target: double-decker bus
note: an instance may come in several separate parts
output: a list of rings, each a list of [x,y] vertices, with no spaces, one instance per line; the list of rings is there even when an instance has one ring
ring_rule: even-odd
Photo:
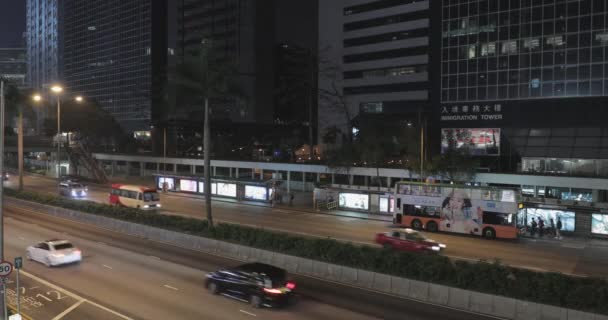
[[[112,184],[109,199],[110,205],[129,207],[140,209],[160,209],[161,207],[159,195],[155,189],[139,186],[116,184]]]
[[[393,223],[419,230],[426,230],[432,232],[438,231],[477,235],[490,239],[498,238],[509,239],[517,238],[518,232],[516,224],[519,205],[521,198],[519,190],[511,188],[479,187],[460,185],[431,184],[408,182],[397,182],[395,186],[395,193],[396,209],[393,215]]]

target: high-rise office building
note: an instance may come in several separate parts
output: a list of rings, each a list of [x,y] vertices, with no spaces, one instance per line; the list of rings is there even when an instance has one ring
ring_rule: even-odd
[[[608,133],[604,120],[608,115],[605,105],[608,101],[608,50],[608,6],[604,0],[558,1],[514,0],[510,1],[474,0],[444,0],[442,4],[442,18],[440,102],[436,109],[442,130],[442,148],[467,146],[477,155],[508,156],[509,160],[516,155],[523,157],[520,170],[524,171],[547,172],[568,172],[574,167],[588,174],[598,174],[598,170],[608,170],[608,166],[591,159],[608,159]],[[503,170],[508,162],[514,166],[517,161],[503,162]]]
[[[178,52],[182,54],[199,48],[203,39],[211,39],[218,50],[237,65],[240,83],[245,97],[241,99],[231,98],[213,103],[213,117],[226,119],[235,122],[246,122],[271,123],[273,116],[273,86],[274,74],[272,70],[274,66],[273,62],[275,37],[274,32],[274,1],[224,0],[180,0],[178,7]]]
[[[26,54],[26,48],[0,48],[0,78],[8,79],[20,87],[23,88],[27,87],[26,80],[27,67]]]
[[[29,87],[38,90],[47,98],[49,97],[48,92],[49,87],[60,80],[61,46],[60,0],[27,0],[26,11],[26,36],[27,58],[27,67],[26,82]],[[43,119],[46,117],[48,110],[45,108],[35,108],[38,120],[36,126],[38,131],[40,131]]]
[[[40,88],[47,87],[54,82],[59,81],[60,47],[60,23],[59,19],[60,9],[60,4],[59,0],[27,0],[27,7],[26,27],[27,37],[27,81],[30,87],[35,88]]]
[[[430,85],[429,68],[430,49],[429,36],[431,28],[431,0],[379,0],[375,1],[339,0],[339,1],[319,1],[319,58],[322,62],[320,66],[319,86],[322,90],[333,91],[347,106],[351,120],[375,116],[387,116],[395,120],[400,116],[407,117],[431,111],[429,96]],[[344,132],[348,125],[344,112],[321,99],[319,103],[319,135],[323,135],[330,127],[335,127]],[[326,76],[323,69],[337,70],[330,78]]]
[[[162,95],[165,83],[168,51],[167,40],[167,1],[131,0],[111,0],[105,1],[83,0],[63,0],[62,20],[63,30],[63,75],[65,84],[69,91],[85,96],[89,100],[95,101],[115,118],[127,132],[143,133],[148,132],[161,111]]]

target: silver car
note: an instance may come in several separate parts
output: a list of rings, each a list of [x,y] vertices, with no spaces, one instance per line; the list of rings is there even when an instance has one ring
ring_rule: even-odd
[[[86,197],[88,193],[88,188],[82,184],[81,183],[69,182],[61,182],[59,188],[59,194],[64,196],[78,198],[82,197]]]

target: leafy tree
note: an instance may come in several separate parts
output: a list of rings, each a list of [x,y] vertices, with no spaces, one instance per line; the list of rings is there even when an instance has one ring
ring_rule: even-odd
[[[95,150],[104,145],[106,146],[110,145],[128,151],[133,151],[135,144],[134,138],[127,135],[111,114],[101,108],[96,101],[86,101],[79,103],[72,100],[65,99],[61,101],[61,130],[64,132],[72,132],[76,134],[78,139],[90,150]],[[51,113],[55,116],[44,120],[44,131],[49,136],[54,136],[57,132],[57,123],[56,114]]]
[[[394,155],[397,149],[397,142],[394,138],[394,132],[388,128],[384,127],[382,123],[369,121],[363,124],[360,129],[360,137],[357,142],[359,146],[361,159],[365,165],[375,167],[377,175],[376,178],[378,185],[378,187],[382,187],[382,179],[380,179],[379,167],[385,167],[389,158]]]
[[[226,57],[221,48],[216,47],[211,40],[206,39],[202,41],[200,48],[185,55],[178,65],[175,79],[177,90],[185,101],[195,105],[204,104],[204,136],[203,140],[204,156],[204,173],[205,183],[204,187],[207,218],[211,227],[213,227],[213,218],[211,208],[211,187],[210,164],[211,151],[210,114],[210,101],[224,100],[228,98],[238,98],[244,96],[236,79],[238,75],[236,66],[230,58]]]
[[[23,119],[24,115],[30,119],[35,119],[35,114],[31,106],[31,92],[28,90],[22,91],[13,83],[9,81],[4,81],[7,85],[6,90],[5,99],[7,110],[5,110],[5,114],[16,114],[18,118],[18,160],[19,180],[18,189],[21,191],[23,187]],[[5,131],[5,135],[13,135],[14,131],[2,124]]]
[[[469,150],[466,148],[457,148],[450,147],[441,154],[433,158],[432,163],[432,169],[434,173],[442,178],[442,180],[447,180],[457,183],[469,182],[475,177],[476,170],[479,166],[479,161],[471,156]]]

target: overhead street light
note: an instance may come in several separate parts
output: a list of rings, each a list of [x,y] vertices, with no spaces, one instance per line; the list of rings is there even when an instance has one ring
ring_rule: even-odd
[[[63,93],[63,89],[62,87],[58,85],[55,85],[51,87],[51,91],[57,94],[61,93],[62,91]]]
[[[60,183],[61,173],[61,159],[60,155],[61,147],[61,102],[60,95],[64,90],[63,86],[58,85],[54,85],[49,89],[56,95],[57,103],[57,163],[57,175],[58,183]],[[42,97],[40,94],[36,94],[31,97],[36,103],[42,101]],[[84,98],[80,95],[74,97],[74,100],[79,103],[83,102]]]

